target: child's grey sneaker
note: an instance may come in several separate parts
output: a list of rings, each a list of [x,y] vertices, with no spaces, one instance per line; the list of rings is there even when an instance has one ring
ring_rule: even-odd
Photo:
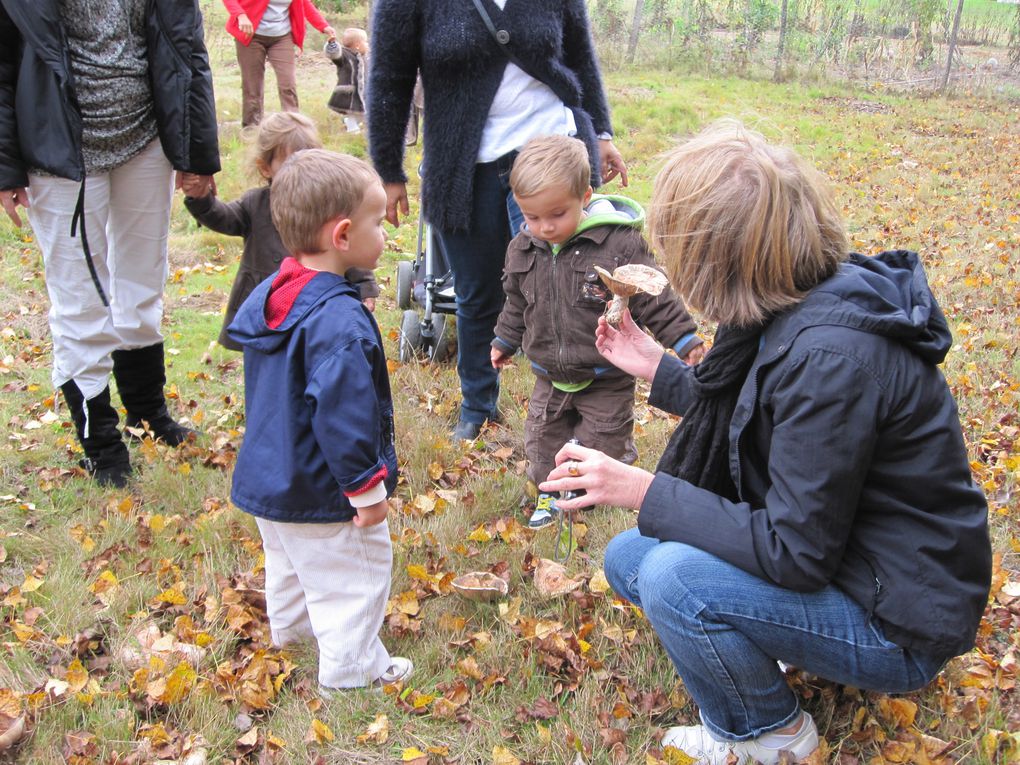
[[[785,756],[782,761],[799,763],[815,753],[819,745],[817,729],[810,715],[803,711],[801,728],[794,734],[785,735],[773,732],[751,740],[738,742],[724,741],[714,738],[704,725],[672,727],[668,729],[661,742],[661,747],[671,746],[694,758],[697,765],[721,765],[753,763],[764,765],[776,765]]]
[[[528,526],[533,529],[541,528],[553,522],[560,511],[556,504],[557,495],[543,492],[538,494],[536,505],[535,509],[529,519]]]

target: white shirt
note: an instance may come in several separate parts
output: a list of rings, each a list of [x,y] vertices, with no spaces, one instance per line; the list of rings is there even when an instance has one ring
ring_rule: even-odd
[[[270,0],[255,32],[260,35],[278,37],[291,33],[291,24],[289,16],[289,10],[292,0]]]
[[[490,162],[511,151],[520,148],[530,139],[536,136],[549,134],[576,135],[576,126],[572,113],[549,87],[529,75],[517,66],[508,61],[499,87],[492,102],[483,131],[477,159],[479,163]],[[507,0],[494,0],[501,10],[505,7]]]

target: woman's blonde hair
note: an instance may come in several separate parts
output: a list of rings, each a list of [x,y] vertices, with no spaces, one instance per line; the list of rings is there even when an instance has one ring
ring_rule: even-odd
[[[563,135],[546,135],[533,138],[526,143],[514,161],[509,180],[513,194],[518,197],[527,198],[551,188],[561,188],[574,198],[582,199],[590,186],[591,168],[587,148],[580,139]]]
[[[252,145],[251,154],[251,166],[262,177],[269,168],[274,158],[281,152],[290,155],[297,151],[322,147],[322,143],[315,124],[310,118],[303,114],[295,112],[276,112],[264,115],[258,126]]]
[[[731,119],[717,122],[667,154],[665,164],[656,177],[649,217],[651,241],[661,254],[672,285],[688,304],[714,322],[744,326],[759,324],[769,316],[795,305],[815,286],[833,274],[848,254],[846,232],[827,179],[788,148],[769,145],[762,135]]]
[[[368,163],[352,156],[322,149],[310,149],[296,152],[287,159],[274,179],[270,203],[272,219],[286,249],[292,253],[317,254],[321,252],[320,239],[323,226],[335,218],[353,216],[361,205],[367,188],[374,184],[382,185],[378,175]]]

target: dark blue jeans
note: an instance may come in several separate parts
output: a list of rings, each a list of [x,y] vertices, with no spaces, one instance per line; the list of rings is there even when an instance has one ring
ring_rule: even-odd
[[[462,395],[461,420],[478,424],[495,417],[499,390],[498,372],[490,364],[490,347],[496,323],[504,302],[502,275],[507,247],[511,238],[519,231],[523,218],[510,192],[509,177],[516,151],[491,162],[477,164],[474,177],[471,224],[468,231],[436,230],[453,271],[457,304],[458,369]]]
[[[607,579],[616,593],[642,608],[693,700],[699,705],[702,721],[716,738],[733,741],[752,739],[791,724],[799,713],[797,700],[777,665],[777,659],[819,676],[854,687],[889,693],[900,693],[923,687],[940,671],[945,659],[903,649],[885,638],[879,624],[856,602],[834,585],[812,593],[795,592],[769,583],[693,546],[641,536],[636,528],[615,536],[606,548],[604,566]]]

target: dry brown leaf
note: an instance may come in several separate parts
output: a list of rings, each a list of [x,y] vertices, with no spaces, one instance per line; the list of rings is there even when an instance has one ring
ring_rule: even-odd
[[[535,586],[540,595],[544,597],[554,597],[563,595],[579,588],[584,582],[583,576],[572,580],[566,576],[566,568],[562,565],[551,560],[543,558],[539,560],[535,570],[534,579]]]
[[[357,742],[361,744],[370,743],[374,743],[381,744],[387,741],[389,734],[389,723],[387,715],[383,714],[378,714],[375,719],[368,727],[365,733],[357,736]]]

